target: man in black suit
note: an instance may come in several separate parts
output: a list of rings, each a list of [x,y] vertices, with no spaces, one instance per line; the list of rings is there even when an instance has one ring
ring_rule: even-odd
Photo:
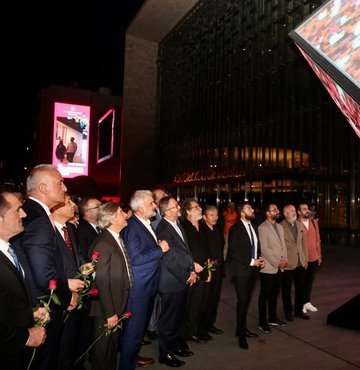
[[[24,272],[9,242],[12,237],[22,232],[24,228],[22,224],[22,220],[26,215],[22,208],[22,203],[12,192],[0,190],[0,303],[0,351],[1,367],[5,369],[11,369],[16,370],[26,366],[25,363],[30,360],[30,347],[38,347],[45,341],[46,335],[45,328],[40,326],[34,328],[34,319],[31,299],[28,293],[24,277]]]
[[[84,260],[78,251],[78,247],[74,229],[74,225],[67,221],[73,219],[75,212],[76,205],[72,201],[70,196],[65,194],[65,202],[60,204],[51,210],[54,219],[56,230],[55,240],[61,251],[68,280],[68,285],[70,290],[74,296],[78,296],[78,292],[84,287],[84,281],[75,277],[79,271],[79,267],[88,267],[87,273],[92,273],[91,263],[85,264]],[[80,333],[83,335],[80,328],[85,309],[77,310],[78,309],[68,312],[63,326],[59,348],[59,354],[57,366],[58,370],[63,370],[72,369],[77,355]]]
[[[94,338],[98,338],[103,332],[104,325],[107,325],[108,329],[113,329],[118,325],[118,321],[126,306],[129,289],[131,289],[133,282],[133,276],[130,258],[125,245],[118,233],[127,226],[127,215],[116,203],[110,202],[100,206],[98,215],[99,225],[103,230],[93,245],[92,250],[101,253],[96,268],[96,277],[95,284],[99,291],[99,299],[91,302],[90,309],[90,315],[94,317]],[[101,338],[95,346],[92,358],[92,370],[114,370],[116,366],[118,344],[119,330]]]
[[[90,260],[90,249],[93,242],[96,238],[100,231],[98,224],[97,218],[99,206],[101,205],[101,201],[95,197],[88,196],[84,198],[80,201],[78,205],[78,209],[80,216],[79,223],[77,229],[77,235],[79,243],[80,253],[86,260]]]
[[[161,308],[158,326],[159,351],[160,353],[159,362],[172,367],[183,366],[185,362],[178,360],[174,355],[185,356],[183,357],[194,355],[188,349],[186,344],[181,337],[181,324],[183,317],[185,308],[187,291],[187,286],[191,286],[197,281],[197,276],[194,270],[194,263],[183,229],[177,221],[180,215],[180,207],[175,199],[168,195],[160,200],[159,206],[161,214],[163,218],[157,228],[157,235],[160,240],[166,240],[169,245],[169,252],[163,256],[161,263],[161,269],[158,289],[160,293],[161,300]]]
[[[243,202],[238,207],[238,211],[240,215],[240,220],[230,228],[229,235],[229,256],[231,273],[234,278],[237,297],[237,324],[236,333],[238,337],[240,348],[245,349],[249,348],[246,337],[257,337],[257,334],[250,332],[247,328],[247,313],[254,286],[257,269],[264,268],[264,262],[261,257],[261,252],[257,227],[251,221],[255,219],[254,210],[248,202]]]
[[[48,286],[50,279],[55,279],[57,283],[56,293],[62,306],[51,303],[51,320],[47,327],[47,339],[44,345],[37,350],[32,367],[38,370],[53,368],[57,360],[58,346],[63,319],[63,313],[65,309],[76,304],[75,299],[71,301],[71,293],[69,289],[61,252],[55,241],[55,229],[50,210],[58,204],[64,202],[65,191],[67,190],[62,177],[58,170],[52,165],[45,164],[34,167],[27,179],[27,191],[29,198],[23,203],[23,208],[27,215],[24,221],[24,232],[12,243],[23,267],[28,281],[34,307],[39,303],[39,297],[49,294]]]

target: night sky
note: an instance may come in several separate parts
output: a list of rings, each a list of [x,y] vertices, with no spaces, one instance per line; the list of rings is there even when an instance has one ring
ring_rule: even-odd
[[[6,96],[4,103],[4,113],[2,125],[2,139],[0,158],[3,164],[3,172],[13,172],[22,167],[26,151],[26,146],[31,143],[33,118],[39,109],[39,93],[42,88],[52,84],[71,86],[76,82],[79,88],[97,91],[99,87],[109,87],[114,95],[122,95],[124,53],[123,52],[126,28],[144,0],[78,0],[74,1],[64,0],[56,2],[39,1],[24,5],[15,4],[13,10],[9,12],[8,17],[13,26],[4,31],[3,37],[6,38],[3,57],[3,90]]]

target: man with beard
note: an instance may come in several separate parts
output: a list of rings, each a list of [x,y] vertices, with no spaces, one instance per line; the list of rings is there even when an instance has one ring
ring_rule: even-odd
[[[276,204],[269,204],[266,208],[266,220],[258,228],[262,254],[265,262],[265,266],[261,271],[261,284],[258,302],[259,314],[259,329],[265,333],[270,333],[271,330],[269,325],[276,326],[286,326],[286,323],[281,320],[277,317],[277,298],[279,293],[281,282],[281,275],[287,265],[287,251],[284,236],[284,231],[281,225],[276,222],[280,215],[279,209]],[[268,308],[268,321],[267,318],[267,306]]]
[[[305,303],[303,309],[304,314],[308,311],[315,312],[319,310],[311,304],[310,297],[315,275],[316,270],[318,266],[322,265],[321,243],[318,222],[309,216],[310,214],[308,206],[305,202],[299,205],[298,210],[298,219],[304,226],[304,231],[305,239],[307,244],[308,260],[308,267],[306,271],[305,278]]]
[[[239,205],[238,210],[241,219],[229,230],[229,256],[231,273],[234,278],[237,298],[237,324],[236,333],[239,338],[239,344],[240,348],[245,349],[249,348],[246,337],[257,337],[257,334],[250,332],[247,328],[247,314],[249,305],[254,287],[256,275],[256,271],[264,267],[265,263],[261,256],[261,251],[260,247],[258,229],[251,221],[255,219],[255,215],[254,210],[248,202],[244,202]]]
[[[287,251],[288,264],[283,273],[282,280],[282,297],[285,316],[287,321],[294,321],[292,300],[291,298],[292,282],[294,282],[295,292],[294,312],[296,316],[306,320],[310,317],[302,312],[304,301],[304,293],[305,273],[307,266],[307,250],[302,223],[296,220],[297,216],[295,207],[289,204],[284,207],[283,211],[285,218],[281,223],[284,230],[284,235]]]
[[[133,276],[133,285],[129,293],[126,311],[132,312],[132,318],[124,326],[123,334],[120,340],[120,349],[121,353],[119,365],[119,369],[124,370],[133,370],[137,367],[143,367],[152,365],[155,359],[149,358],[143,358],[138,355],[145,330],[147,326],[153,308],[153,304],[159,282],[161,258],[168,251],[169,247],[167,241],[158,241],[157,237],[151,226],[150,218],[154,216],[156,207],[152,193],[148,190],[137,190],[133,195],[130,201],[131,208],[134,213],[128,221],[128,226],[121,231],[121,235],[127,248],[131,261]]]

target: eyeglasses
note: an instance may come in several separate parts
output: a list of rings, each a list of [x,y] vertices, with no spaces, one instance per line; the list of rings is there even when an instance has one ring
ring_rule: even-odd
[[[177,204],[176,206],[171,207],[164,210],[164,212],[177,208],[177,209],[181,207]]]
[[[88,208],[85,210],[87,211],[99,208],[99,206],[102,204],[98,204],[98,205]]]
[[[188,208],[190,209],[197,209],[201,210],[201,207],[198,205],[194,206]]]

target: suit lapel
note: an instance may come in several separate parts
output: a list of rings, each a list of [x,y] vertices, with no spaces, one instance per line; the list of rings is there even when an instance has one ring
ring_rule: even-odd
[[[151,233],[147,228],[137,217],[137,216],[134,215],[132,216],[134,220],[142,230],[144,230],[154,243],[156,244],[156,242],[153,235]]]
[[[0,251],[0,260],[12,271],[19,281],[22,287],[28,295],[28,291],[25,284],[24,278],[14,265],[4,253]]]

